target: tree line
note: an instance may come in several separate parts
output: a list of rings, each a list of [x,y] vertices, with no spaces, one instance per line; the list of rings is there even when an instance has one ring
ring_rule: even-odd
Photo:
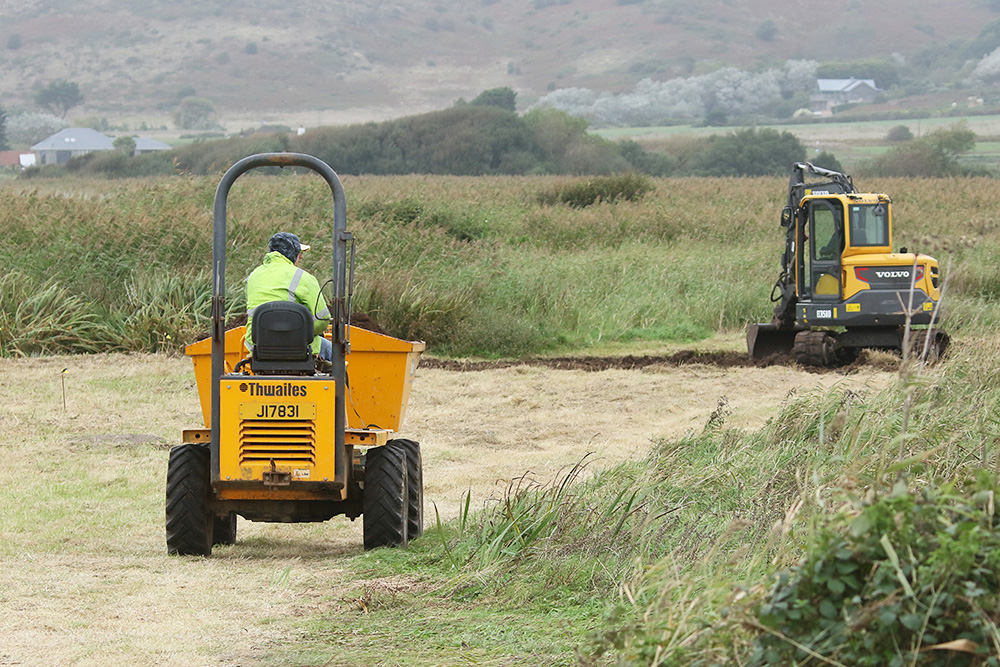
[[[714,176],[783,174],[790,163],[804,159],[805,148],[793,134],[769,129],[746,129],[733,133],[694,140],[681,155],[648,151],[632,140],[613,142],[588,132],[589,121],[556,109],[540,107],[519,115],[514,109],[514,91],[505,88],[488,90],[470,102],[460,100],[452,108],[389,121],[317,129],[298,136],[288,132],[256,133],[250,136],[208,140],[162,152],[131,156],[125,151],[96,152],[70,160],[66,165],[50,165],[26,170],[25,177],[59,176],[70,173],[119,178],[190,173],[195,175],[218,173],[249,153],[289,151],[307,153],[329,162],[340,174],[524,175],[539,174],[597,175],[635,172],[653,176],[692,175]]]
[[[183,173],[200,175],[220,173],[246,155],[265,152],[301,152],[321,158],[342,174],[400,175],[413,174],[482,176],[547,174],[594,175],[637,173],[653,176],[718,177],[784,175],[793,163],[807,159],[807,150],[792,132],[750,127],[726,133],[675,141],[651,151],[632,140],[614,142],[589,133],[587,120],[550,107],[536,107],[521,115],[515,111],[514,90],[502,88],[489,90],[470,102],[461,100],[449,109],[387,121],[317,129],[298,136],[289,131],[258,132],[247,136],[207,140],[166,151],[133,156],[120,136],[116,146],[120,150],[96,152],[72,159],[66,164],[29,168],[22,177],[57,177],[71,173],[113,178],[142,177]],[[965,173],[957,159],[975,145],[975,134],[962,125],[901,144],[878,158],[859,165],[855,171],[868,175],[954,176]],[[836,156],[826,152],[808,158],[824,168],[844,171]],[[0,145],[3,137],[3,115],[0,111]]]

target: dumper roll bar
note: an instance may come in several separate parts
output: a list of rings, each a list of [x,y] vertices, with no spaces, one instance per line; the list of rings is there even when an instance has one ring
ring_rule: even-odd
[[[347,250],[351,237],[346,228],[346,203],[345,192],[338,176],[324,161],[310,155],[295,153],[265,153],[249,156],[240,160],[227,170],[219,183],[214,200],[213,223],[212,295],[211,306],[212,329],[211,392],[212,403],[211,424],[211,480],[214,484],[219,479],[220,459],[220,381],[225,372],[225,275],[227,240],[226,228],[227,200],[232,185],[241,175],[255,168],[270,167],[304,167],[317,172],[329,184],[334,200],[333,243],[333,311],[331,315],[333,327],[332,373],[335,385],[335,424],[336,480],[343,483],[346,478],[344,457],[346,418],[345,396],[346,374],[345,356],[349,351],[346,305],[347,279]]]

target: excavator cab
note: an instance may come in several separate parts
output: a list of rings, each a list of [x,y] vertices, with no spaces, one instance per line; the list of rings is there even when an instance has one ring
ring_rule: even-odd
[[[814,301],[835,301],[840,295],[841,254],[844,248],[844,236],[843,215],[836,203],[826,200],[818,200],[809,203],[803,217],[803,225],[807,231],[808,243],[801,244],[802,261],[798,262],[800,274],[799,280],[805,294],[809,294]]]
[[[910,339],[930,346],[930,356],[940,356],[949,343],[946,333],[931,330],[940,320],[938,306],[940,295],[938,262],[930,256],[892,250],[892,226],[891,199],[885,194],[857,193],[851,177],[806,163],[797,163],[790,180],[787,206],[782,210],[781,223],[786,235],[786,247],[781,261],[783,269],[772,291],[772,302],[776,302],[772,322],[749,324],[747,331],[748,352],[753,359],[762,360],[775,354],[792,354],[796,360],[809,365],[838,365],[852,361],[860,348],[902,350],[907,328],[920,327]]]

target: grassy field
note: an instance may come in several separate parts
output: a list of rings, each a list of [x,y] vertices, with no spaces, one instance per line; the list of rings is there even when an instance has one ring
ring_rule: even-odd
[[[859,185],[893,196],[896,245],[936,255],[945,275],[946,326],[955,340],[948,358],[931,369],[878,357],[841,373],[817,375],[793,368],[654,367],[641,371],[549,371],[520,366],[489,372],[420,371],[405,431],[426,445],[428,513],[443,520],[407,550],[360,553],[358,527],[344,521],[298,527],[241,522],[239,543],[205,559],[168,558],[163,547],[163,463],[180,430],[200,423],[192,372],[176,350],[204,325],[212,181],[193,179],[167,182],[16,185],[0,190],[0,220],[11,242],[0,249],[0,396],[7,483],[0,487],[0,561],[13,573],[0,587],[0,662],[29,664],[354,665],[566,665],[858,664],[859,651],[881,651],[874,664],[987,664],[1000,653],[995,582],[1000,579],[994,539],[1000,365],[997,185],[991,179],[883,180]],[[738,351],[745,321],[767,318],[778,253],[784,179],[662,179],[643,200],[578,208],[539,204],[540,196],[566,181],[552,178],[432,179],[416,177],[346,179],[351,226],[359,241],[358,304],[400,336],[428,339],[430,355],[526,356],[541,352],[625,354],[705,345]],[[275,228],[294,229],[317,248],[309,260],[317,271],[328,256],[328,197],[309,178],[250,178],[231,206],[229,285],[237,287]],[[981,655],[923,650],[953,640]],[[852,646],[852,637],[877,639],[868,649]],[[804,559],[823,580],[795,568]]]
[[[167,451],[184,429],[200,425],[200,414],[191,363],[171,354],[113,354],[0,360],[2,447],[10,476],[0,490],[0,561],[11,573],[0,587],[5,614],[0,619],[0,663],[98,665],[319,665],[572,664],[600,634],[623,577],[635,575],[625,545],[610,546],[597,534],[587,543],[594,555],[547,553],[542,544],[514,559],[475,545],[488,533],[510,485],[530,488],[529,478],[544,487],[567,476],[575,464],[587,462],[577,481],[594,480],[598,472],[622,464],[630,476],[662,439],[684,439],[711,423],[738,429],[760,429],[792,394],[833,390],[876,391],[891,381],[892,374],[874,368],[851,375],[816,375],[785,367],[733,371],[705,366],[591,373],[520,367],[487,372],[419,371],[404,433],[423,442],[429,531],[406,551],[362,552],[360,527],[341,518],[322,524],[283,525],[240,522],[237,545],[217,548],[210,560],[167,557],[164,544],[163,501]],[[722,337],[705,344],[716,349],[734,349],[739,338]],[[445,523],[442,531],[433,527],[436,512]],[[725,399],[725,417],[712,416]]]

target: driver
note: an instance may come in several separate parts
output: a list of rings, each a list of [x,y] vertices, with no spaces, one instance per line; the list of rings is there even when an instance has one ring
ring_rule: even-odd
[[[325,361],[332,361],[332,343],[322,335],[329,323],[331,314],[322,298],[319,283],[313,275],[298,266],[304,253],[311,246],[303,244],[295,234],[287,232],[278,232],[271,237],[268,244],[268,251],[261,264],[246,278],[246,292],[248,321],[246,326],[245,343],[249,350],[253,350],[252,327],[252,315],[256,307],[270,301],[295,301],[307,307],[314,316],[314,337],[311,351]],[[318,309],[322,302],[322,309]]]

